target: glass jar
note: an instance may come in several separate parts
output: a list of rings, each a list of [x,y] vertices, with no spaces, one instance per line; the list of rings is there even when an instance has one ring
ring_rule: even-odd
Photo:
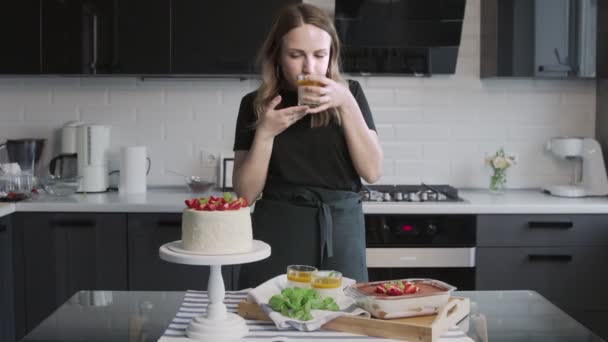
[[[502,194],[505,192],[506,188],[507,179],[506,170],[504,169],[494,169],[494,171],[491,177],[490,178],[489,190],[491,193],[498,194]]]

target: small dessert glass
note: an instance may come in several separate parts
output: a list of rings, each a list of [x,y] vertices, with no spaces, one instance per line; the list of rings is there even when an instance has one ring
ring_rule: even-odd
[[[337,271],[327,270],[322,270],[313,274],[311,280],[311,286],[314,291],[322,298],[329,297],[336,299],[342,295],[342,273]]]
[[[306,75],[302,74],[297,75],[297,79],[298,99],[298,105],[306,105],[310,107],[316,107],[320,104],[304,100],[304,96],[308,94],[305,90],[305,86],[314,86],[323,87],[322,83],[317,81],[311,80],[306,79]]]
[[[304,265],[289,265],[287,268],[287,279],[288,287],[293,287],[310,288],[310,284],[313,273],[314,274],[318,271],[316,267]]]

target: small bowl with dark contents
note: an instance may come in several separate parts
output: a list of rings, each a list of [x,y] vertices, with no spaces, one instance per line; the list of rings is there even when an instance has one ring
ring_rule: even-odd
[[[186,184],[193,193],[204,193],[208,191],[213,187],[215,183],[210,181],[206,180],[199,176],[185,176],[184,178]]]

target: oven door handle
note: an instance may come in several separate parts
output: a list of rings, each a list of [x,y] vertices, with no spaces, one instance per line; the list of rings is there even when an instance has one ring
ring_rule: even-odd
[[[400,267],[423,268],[471,268],[475,267],[475,247],[458,247],[454,248],[366,248],[367,268],[387,268]]]

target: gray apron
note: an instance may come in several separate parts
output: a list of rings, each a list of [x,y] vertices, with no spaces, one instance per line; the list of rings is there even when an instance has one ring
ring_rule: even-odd
[[[287,265],[298,264],[310,265],[325,270],[336,270],[342,272],[344,276],[362,282],[368,279],[366,264],[364,219],[361,202],[358,194],[350,191],[331,190],[314,187],[290,186],[265,188],[262,199],[256,202],[252,217],[254,238],[270,244],[272,249],[271,256],[264,260],[241,266],[238,283],[240,289],[256,286],[277,275],[285,273]]]

